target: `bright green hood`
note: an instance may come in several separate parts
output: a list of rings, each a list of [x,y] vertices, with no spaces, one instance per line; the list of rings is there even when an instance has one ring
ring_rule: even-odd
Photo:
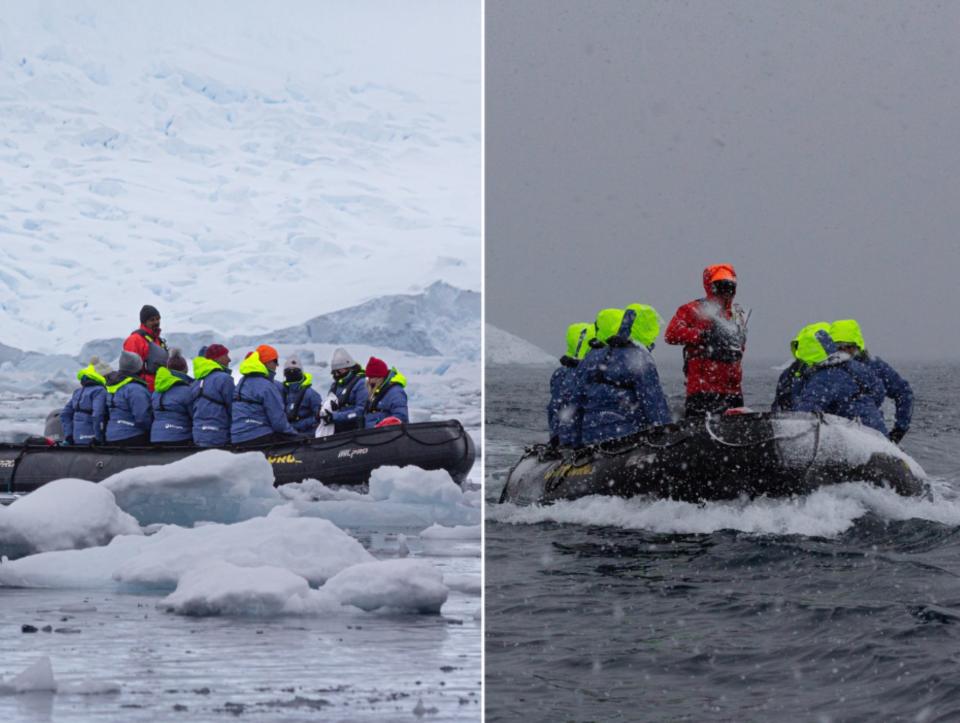
[[[566,333],[567,353],[568,357],[576,359],[582,359],[589,350],[589,341],[595,337],[595,329],[593,324],[585,323],[576,323],[569,326]]]
[[[194,379],[199,380],[203,379],[211,373],[217,370],[224,370],[225,368],[215,361],[202,357],[194,357],[193,362]]]
[[[188,380],[176,375],[165,367],[160,367],[155,376],[155,381],[154,385],[155,391],[161,392],[165,392],[177,384],[189,384]]]
[[[609,308],[601,310],[597,315],[595,326],[596,330],[596,338],[602,342],[606,343],[610,338],[617,335],[623,320],[624,310],[620,309]]]
[[[142,383],[146,386],[145,382],[137,377],[128,376],[121,381],[116,384],[112,385],[106,387],[107,392],[111,394],[116,393],[120,389],[130,383],[137,382]]]
[[[311,387],[312,385],[312,374],[308,373],[304,373],[303,379],[298,382],[289,382],[285,381],[284,384],[286,386],[290,386],[294,384],[300,384],[302,388]]]
[[[394,368],[391,368],[389,373],[382,384],[377,387],[374,393],[378,392],[381,388],[391,383],[396,383],[405,388],[407,384],[406,377]]]
[[[261,362],[258,352],[254,351],[240,364],[239,371],[242,375],[255,374],[261,374],[268,377],[270,376],[270,370]]]
[[[827,358],[828,354],[820,342],[816,337],[817,332],[822,331],[829,331],[831,325],[823,321],[805,326],[798,334],[796,338],[797,342],[797,348],[795,354],[797,359],[809,365],[813,365],[823,361]]]
[[[865,343],[860,326],[856,320],[850,319],[834,321],[830,326],[829,331],[831,337],[836,344],[855,344],[861,351],[865,351]]]
[[[649,305],[635,303],[627,306],[625,310],[632,310],[636,316],[631,328],[631,338],[638,343],[649,348],[655,341],[660,331],[662,320],[657,311]]]
[[[96,371],[94,365],[91,364],[77,372],[77,379],[82,382],[85,377],[101,385],[106,386],[106,379]]]

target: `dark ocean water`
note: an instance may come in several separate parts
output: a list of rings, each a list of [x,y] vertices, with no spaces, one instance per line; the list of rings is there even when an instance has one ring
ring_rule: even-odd
[[[933,501],[909,500],[857,483],[821,490],[805,498],[693,505],[669,501],[586,499],[541,509],[496,505],[505,473],[527,444],[545,440],[545,407],[550,369],[488,368],[486,456],[488,510],[486,536],[486,697],[487,721],[960,721],[960,364],[903,365],[917,395],[913,427],[903,446],[930,474],[935,490]],[[767,408],[778,374],[767,366],[746,367],[746,403]],[[682,383],[677,371],[664,374],[664,387],[679,406]]]

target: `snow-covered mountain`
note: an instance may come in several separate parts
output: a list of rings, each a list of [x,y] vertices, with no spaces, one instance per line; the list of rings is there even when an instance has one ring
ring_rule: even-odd
[[[100,0],[24,2],[3,2],[0,17],[0,338],[23,349],[76,354],[85,340],[126,335],[144,302],[157,305],[169,326],[185,331],[251,335],[284,327],[295,319],[313,318],[315,330],[334,333],[323,315],[391,294],[422,292],[438,279],[474,291],[480,286],[480,75],[479,2],[341,3],[170,0],[161,4]],[[457,331],[432,331],[422,342],[426,354],[456,346]]]
[[[485,360],[488,365],[496,365],[519,364],[526,365],[556,365],[557,357],[551,355],[539,347],[519,337],[487,323],[485,327]]]

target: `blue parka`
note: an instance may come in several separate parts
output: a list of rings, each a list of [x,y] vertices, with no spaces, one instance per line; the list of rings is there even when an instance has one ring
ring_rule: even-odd
[[[337,410],[333,412],[334,432],[339,433],[363,427],[365,409],[368,399],[368,394],[363,371],[355,369],[343,378],[334,382],[328,390],[337,397]]]
[[[287,419],[280,387],[273,379],[274,375],[261,361],[258,353],[254,352],[241,363],[239,370],[243,377],[237,385],[234,394],[230,437],[233,444],[245,443],[273,433],[285,434],[295,438],[299,436]]]
[[[671,418],[667,402],[652,355],[646,347],[636,344],[628,337],[619,334],[609,338],[605,345],[595,341],[591,343],[592,348],[577,369],[578,406],[582,413],[581,445],[589,445],[629,435],[650,426],[671,423]]]
[[[405,423],[409,422],[407,395],[405,391],[406,383],[406,378],[395,369],[391,368],[390,372],[368,401],[365,409],[364,424],[365,428],[373,428],[387,417],[396,417]]]
[[[312,374],[305,373],[302,381],[296,382],[284,382],[281,386],[281,390],[285,412],[288,420],[296,432],[307,434],[314,434],[318,425],[318,414],[322,405],[322,396],[312,387]]]
[[[551,443],[574,447],[580,446],[580,420],[578,416],[576,371],[580,361],[567,355],[560,358],[561,366],[554,371],[550,381],[551,398],[547,408],[547,412]]]
[[[234,382],[230,371],[211,359],[200,356],[193,359],[194,380],[191,386],[192,395],[194,402],[192,418],[192,434],[194,445],[201,447],[220,447],[230,444],[230,436],[234,390]]]
[[[874,400],[879,409],[882,405],[884,398],[891,398],[895,404],[895,418],[894,429],[901,430],[904,434],[909,430],[912,419],[913,399],[913,393],[910,384],[904,379],[887,363],[878,357],[865,354],[861,354],[854,357],[873,371],[881,383],[881,389],[876,392]]]
[[[107,401],[108,418],[105,434],[106,444],[116,441],[121,441],[145,434],[149,437],[153,419],[151,403],[151,395],[146,382],[140,376],[132,376],[119,372],[114,372],[106,377],[107,385],[106,390],[108,394]]]
[[[73,393],[70,401],[64,407],[60,416],[63,429],[63,438],[76,445],[88,446],[94,443],[102,444],[104,439],[107,410],[106,405],[107,399],[106,382],[103,376],[99,374],[92,364],[78,372],[77,376],[82,386]]]
[[[771,411],[792,411],[797,401],[805,379],[806,373],[809,369],[808,365],[799,360],[794,360],[781,374],[778,380],[774,400],[771,406]]]
[[[882,384],[874,372],[867,366],[842,353],[832,353],[827,359],[811,368],[802,387],[794,409],[803,412],[827,413],[853,420],[858,420],[863,424],[879,431],[886,436],[887,432],[883,419],[875,400],[878,394],[883,394]]]
[[[191,386],[194,379],[184,373],[170,370],[160,366],[155,377],[155,384],[151,402],[154,418],[151,430],[151,443],[166,443],[177,442],[190,445],[193,438],[193,416],[194,398]]]

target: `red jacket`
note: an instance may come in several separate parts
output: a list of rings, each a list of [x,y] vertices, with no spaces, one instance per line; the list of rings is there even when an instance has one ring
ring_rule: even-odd
[[[709,281],[705,277],[704,284],[707,294],[706,298],[689,302],[679,308],[665,330],[664,341],[668,344],[683,345],[687,395],[705,393],[742,395],[742,369],[740,357],[745,349],[745,342],[740,344],[739,351],[718,353],[704,343],[703,334],[714,325],[716,316],[733,321],[742,331],[745,340],[745,321],[741,307],[731,302],[726,303],[712,294]]]
[[[138,329],[132,332],[125,341],[123,345],[123,350],[135,353],[143,360],[146,365],[150,352],[151,344],[165,350],[167,348],[158,334],[142,324]],[[144,370],[140,375],[146,382],[151,393],[154,391],[154,386],[155,374],[149,374]],[[144,337],[142,333],[146,333],[147,337]]]

